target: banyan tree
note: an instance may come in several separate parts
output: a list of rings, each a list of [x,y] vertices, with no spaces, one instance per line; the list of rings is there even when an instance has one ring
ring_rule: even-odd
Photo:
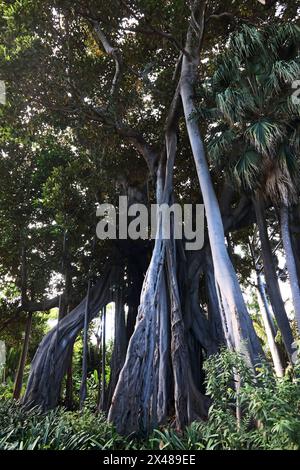
[[[274,342],[275,330],[270,312],[273,308],[285,348],[278,363],[292,360],[293,335],[280,293],[271,278],[277,275],[263,212],[274,205],[272,198],[256,199],[257,192],[236,186],[228,174],[225,157],[229,148],[220,147],[224,160],[219,167],[212,164],[210,149],[216,123],[221,131],[234,133],[233,120],[224,111],[225,105],[239,107],[228,94],[218,114],[213,114],[217,106],[205,88],[218,65],[213,60],[213,51],[222,54],[230,41],[239,41],[239,53],[247,62],[257,51],[248,37],[264,27],[275,14],[275,2],[216,2],[197,0],[169,2],[165,1],[55,1],[39,0],[27,12],[20,7],[28,40],[23,46],[28,54],[36,54],[33,63],[20,65],[20,107],[29,96],[33,125],[58,126],[74,135],[75,147],[84,147],[87,160],[94,151],[101,156],[100,163],[112,180],[108,183],[98,182],[100,189],[113,187],[112,195],[127,195],[130,207],[136,203],[172,205],[181,198],[183,203],[203,203],[205,208],[205,234],[203,248],[195,251],[186,249],[185,240],[176,239],[171,217],[171,238],[164,238],[161,213],[158,214],[155,240],[116,240],[102,243],[97,255],[103,257],[96,276],[92,267],[95,259],[90,259],[89,275],[86,280],[86,297],[63,313],[64,293],[57,305],[62,313],[56,326],[44,337],[35,354],[23,402],[27,407],[38,406],[47,411],[59,404],[63,379],[67,373],[74,342],[83,329],[86,344],[88,324],[111,302],[115,302],[115,326],[110,381],[99,405],[120,433],[147,432],[171,417],[179,430],[194,420],[206,419],[209,405],[204,386],[203,360],[224,347],[240,352],[252,371],[264,358],[264,352],[245,301],[234,261],[230,238],[237,232],[258,225],[267,285],[261,279],[260,290],[265,308],[270,341]],[[290,41],[290,56],[285,58],[299,71],[299,66],[292,49],[299,39],[299,27],[278,35],[277,41]],[[295,255],[290,263],[296,295],[299,288],[299,256]],[[293,212],[299,197],[295,188],[292,204],[280,217],[297,217],[297,211]],[[262,271],[251,243],[251,259],[259,279]],[[242,137],[238,136],[234,155],[242,156]],[[83,362],[82,405],[85,397],[86,364]],[[299,142],[299,118],[293,114],[292,119],[298,119],[298,129],[293,120],[293,131]],[[295,247],[297,241],[284,232],[285,242]],[[96,193],[94,203],[111,202],[100,195]],[[38,26],[34,31],[30,18],[35,17]],[[238,59],[226,57],[231,67]],[[253,120],[253,108],[246,119]],[[278,87],[283,76],[278,71]],[[8,66],[7,76],[12,80]]]

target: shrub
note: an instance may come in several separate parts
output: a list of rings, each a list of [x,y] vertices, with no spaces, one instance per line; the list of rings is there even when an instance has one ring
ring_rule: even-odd
[[[225,351],[220,354],[209,358],[205,364],[207,393],[212,399],[212,404],[209,411],[209,418],[207,422],[194,423],[188,427],[183,437],[179,439],[178,435],[173,430],[156,431],[156,439],[162,449],[222,449],[226,450],[253,449],[271,450],[276,449],[300,450],[300,368],[298,364],[282,378],[276,378],[269,364],[264,363],[257,368],[257,373],[255,377],[238,354],[229,351]],[[241,419],[237,424],[236,410],[237,400],[241,409]],[[236,376],[240,377],[241,384],[237,392],[235,385]]]
[[[212,399],[208,422],[193,422],[181,436],[171,428],[155,430],[149,439],[125,438],[117,434],[113,426],[108,423],[104,415],[94,413],[92,402],[88,402],[84,410],[71,412],[61,408],[43,414],[37,409],[27,411],[11,400],[0,400],[0,449],[55,449],[59,450],[72,449],[84,450],[89,449],[101,450],[106,449],[146,449],[150,450],[163,449],[173,450],[256,449],[300,449],[300,421],[299,417],[300,407],[300,369],[298,364],[293,370],[289,370],[283,378],[276,378],[269,364],[260,365],[255,378],[240,356],[227,350],[210,358],[205,363],[207,393]],[[90,379],[90,390],[96,395],[97,384],[95,377]],[[240,418],[237,422],[236,411],[237,402],[241,411]],[[239,377],[240,387],[235,386],[237,377]]]

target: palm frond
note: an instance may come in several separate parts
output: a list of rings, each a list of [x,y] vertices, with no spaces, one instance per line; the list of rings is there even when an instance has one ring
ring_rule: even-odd
[[[284,143],[279,146],[277,156],[280,168],[285,171],[287,169],[290,176],[291,180],[295,181],[295,183],[298,178],[299,174],[299,158],[297,158],[297,154],[296,153],[291,146],[285,143]]]
[[[247,88],[233,89],[229,87],[223,92],[217,94],[216,99],[216,103],[218,108],[227,120],[232,124],[236,121],[238,121],[245,116],[246,111],[255,111],[255,102],[252,95],[248,92]]]
[[[299,154],[300,152],[300,123],[298,123],[292,132],[292,133],[289,139],[290,144],[294,151],[295,152]]]
[[[283,84],[290,84],[300,76],[300,64],[297,60],[285,61],[281,60],[275,62],[272,67],[272,69],[267,85],[278,92],[281,88]]]
[[[300,105],[298,104],[294,101],[292,96],[288,96],[287,101],[287,110],[290,120],[294,119],[295,118],[299,118],[300,116]],[[300,74],[299,75],[300,77]]]
[[[227,87],[231,84],[234,76],[236,82],[239,78],[240,74],[240,61],[238,57],[229,50],[222,55],[220,60],[218,61],[216,70],[212,78],[212,84],[215,89]]]
[[[293,23],[287,23],[282,25],[270,28],[270,34],[268,35],[270,39],[269,45],[273,45],[276,50],[284,46],[294,45],[298,45],[300,41],[300,28],[297,24]]]
[[[262,157],[254,150],[248,150],[242,155],[236,164],[234,168],[233,175],[239,186],[242,186],[246,189],[250,189],[252,190],[256,188],[258,184]]]
[[[293,121],[299,119],[300,115],[300,106],[294,102],[292,95],[284,96],[282,98],[278,98],[275,102],[273,117],[277,122],[283,123],[289,127]]]
[[[210,108],[203,106],[198,106],[197,109],[197,117],[198,117],[209,120],[213,119],[214,120],[218,119],[220,117],[220,113],[218,109],[219,108],[214,107]]]
[[[209,140],[208,145],[208,156],[214,163],[219,164],[222,157],[230,152],[232,148],[234,142],[236,141],[237,137],[234,131],[230,129],[228,129],[215,135],[213,138]]]
[[[248,140],[255,148],[259,152],[266,155],[270,155],[274,152],[277,142],[284,136],[284,131],[281,125],[270,120],[266,118],[258,121],[250,125],[246,130],[245,135]]]
[[[294,202],[296,194],[294,185],[287,167],[284,161],[279,162],[279,158],[268,162],[270,166],[268,170],[268,165],[265,165],[266,178],[265,182],[264,191],[267,196],[276,204],[285,203],[283,204],[288,205],[293,202]]]
[[[243,58],[247,58],[254,54],[256,54],[260,50],[263,54],[264,48],[264,43],[263,36],[257,28],[248,26],[249,25],[243,25],[239,32],[233,34],[230,41],[230,46],[233,50],[237,57]]]

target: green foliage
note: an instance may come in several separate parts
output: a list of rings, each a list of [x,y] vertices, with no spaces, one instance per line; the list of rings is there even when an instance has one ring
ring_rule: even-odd
[[[300,396],[299,363],[292,375],[288,374],[283,378],[276,378],[268,364],[264,364],[258,369],[258,373],[255,379],[241,357],[235,353],[225,351],[218,355],[211,357],[206,361],[205,366],[207,377],[207,392],[212,399],[208,422],[194,423],[188,427],[181,439],[173,430],[156,431],[154,439],[160,442],[160,448],[181,450],[186,449],[196,450],[203,449],[240,450],[261,449],[268,450],[279,449],[300,450]],[[237,397],[241,407],[242,415],[239,425],[237,424],[236,411]],[[237,393],[235,385],[235,379],[238,375],[242,383]]]
[[[216,69],[211,79],[207,80],[205,86],[210,89],[209,97],[202,93],[199,108],[199,116],[203,121],[203,116],[213,124],[208,129],[207,141],[209,157],[214,165],[226,172],[230,179],[244,190],[251,191],[262,189],[272,199],[273,203],[283,202],[288,203],[294,201],[299,173],[299,125],[299,107],[292,100],[292,84],[300,75],[299,54],[296,45],[299,40],[299,27],[295,24],[282,23],[276,29],[272,26],[258,27],[244,25],[232,33],[225,49],[215,61]],[[211,116],[210,109],[215,113]]]
[[[32,449],[77,449],[81,450],[90,449],[98,449],[111,448],[113,442],[117,446],[121,439],[105,421],[104,417],[100,415],[96,416],[87,411],[72,413],[67,412],[63,409],[59,408],[46,414],[41,414],[35,409],[28,412],[9,401],[1,402],[0,413],[1,430],[0,433],[0,449]]]
[[[0,400],[8,400],[12,399],[13,394],[14,382],[10,376],[6,378],[5,382],[1,383],[0,384]],[[1,380],[3,376],[3,370],[1,370]]]
[[[131,436],[126,438],[118,435],[102,414],[93,413],[89,405],[82,411],[69,412],[60,407],[44,415],[36,409],[27,411],[9,400],[1,400],[0,405],[0,449],[100,449],[127,449],[208,450],[219,449],[223,450],[252,449],[300,449],[300,393],[299,364],[283,378],[276,378],[268,364],[264,364],[259,367],[255,378],[241,356],[228,350],[210,358],[205,362],[207,393],[212,400],[208,420],[204,422],[193,422],[181,436],[172,427],[156,430],[148,439],[140,440]],[[94,375],[89,380],[89,390],[97,389],[97,379]],[[241,409],[241,420],[237,424],[236,411],[237,398]],[[240,378],[241,385],[237,391],[235,385],[236,376]]]

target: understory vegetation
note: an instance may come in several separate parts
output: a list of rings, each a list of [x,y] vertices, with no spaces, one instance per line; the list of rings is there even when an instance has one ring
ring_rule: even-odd
[[[176,432],[172,426],[156,429],[147,439],[135,436],[120,436],[102,413],[96,413],[94,406],[90,401],[82,411],[68,411],[61,407],[43,414],[36,408],[27,411],[20,405],[10,399],[0,400],[0,449],[19,450],[25,449],[78,450],[137,450],[142,449],[153,450],[157,449],[164,450],[225,450],[254,449],[273,450],[277,449],[300,450],[300,368],[297,364],[293,371],[289,369],[283,378],[277,378],[267,363],[260,366],[255,382],[252,375],[241,356],[226,350],[220,354],[207,360],[205,364],[207,392],[212,401],[207,421],[191,423],[182,433]],[[237,393],[234,382],[237,373],[241,378],[241,386]],[[241,409],[241,419],[237,421],[236,412],[237,400]],[[93,389],[93,379],[90,387]]]

